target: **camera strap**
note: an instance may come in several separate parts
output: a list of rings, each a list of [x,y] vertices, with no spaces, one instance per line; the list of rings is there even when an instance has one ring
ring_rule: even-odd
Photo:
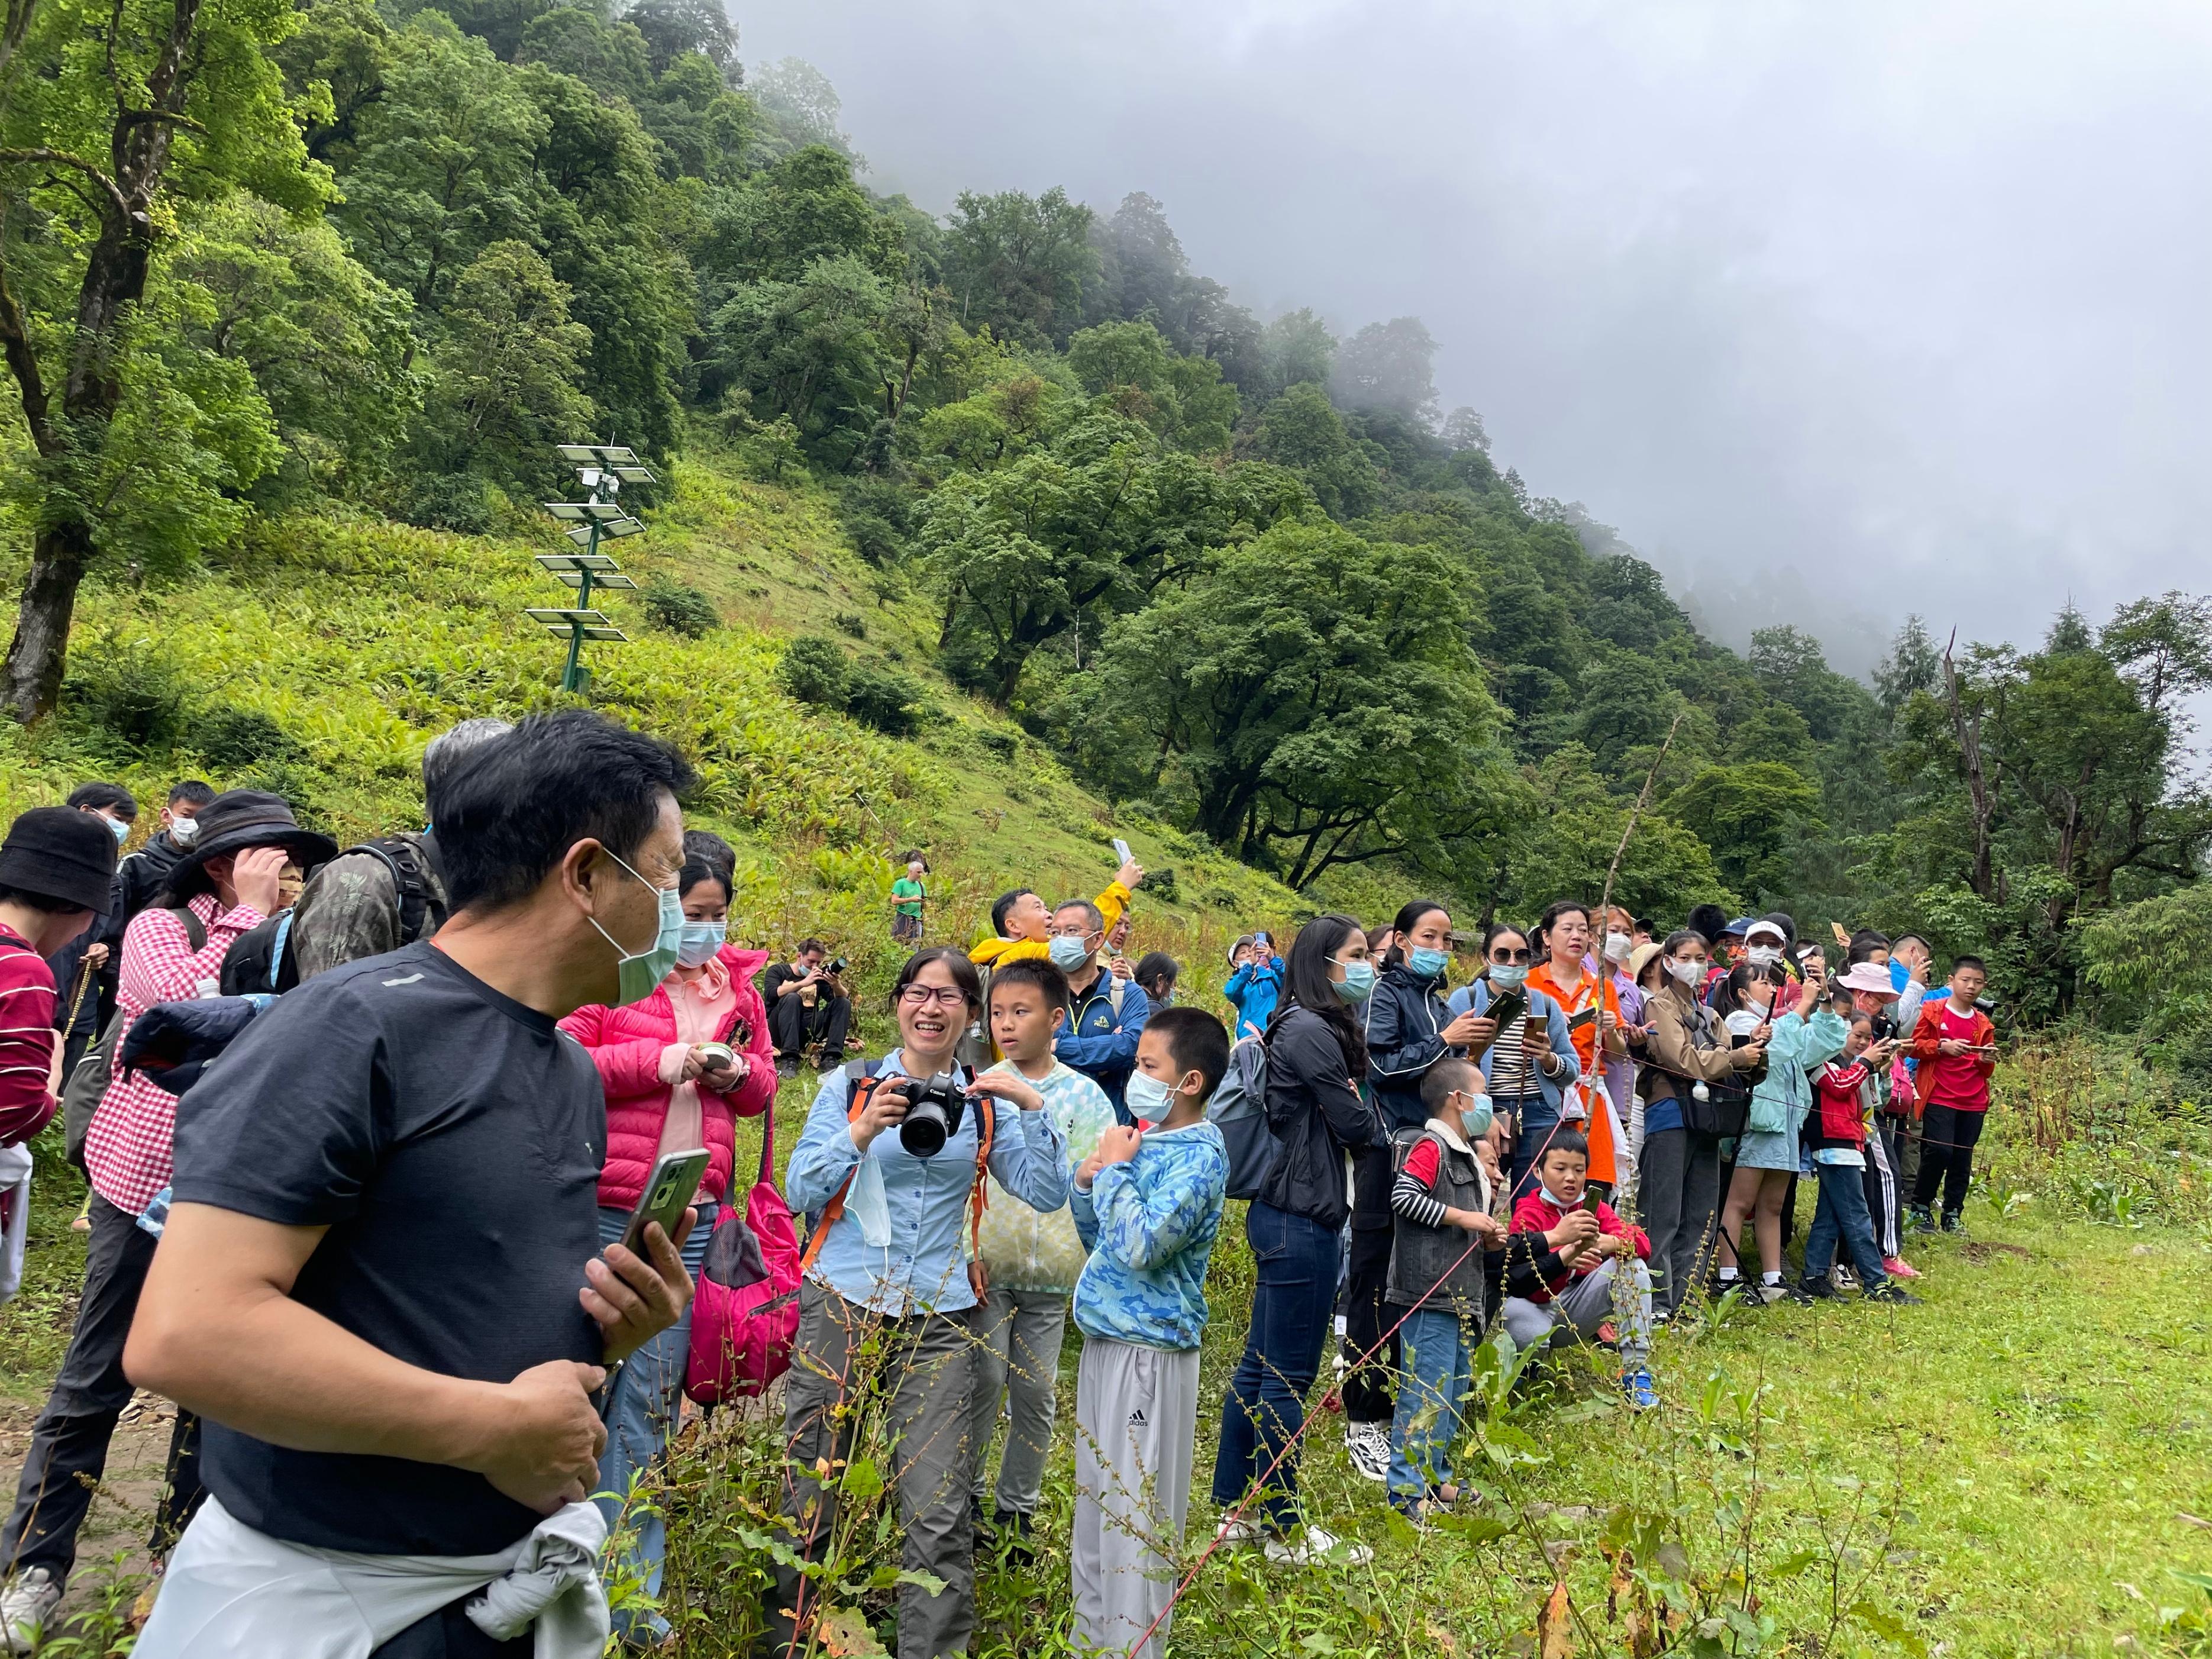
[[[980,1260],[980,1229],[988,1199],[987,1165],[994,1145],[995,1127],[994,1102],[989,1095],[978,1095],[969,1103],[978,1115],[978,1143],[975,1179],[969,1199],[972,1259]],[[858,1170],[856,1167],[838,1187],[811,1229],[799,1266],[802,1278],[811,1271],[834,1223],[845,1214],[845,1200]],[[880,1062],[862,1060],[851,1062],[846,1068],[849,1091],[848,1123],[857,1121],[882,1079],[878,1069]]]

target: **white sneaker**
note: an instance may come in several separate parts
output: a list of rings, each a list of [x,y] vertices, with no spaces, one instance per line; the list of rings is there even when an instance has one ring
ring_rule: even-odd
[[[1378,1482],[1388,1482],[1391,1459],[1390,1426],[1382,1423],[1347,1425],[1346,1437],[1348,1455],[1354,1469],[1365,1478]]]
[[[1831,1280],[1838,1291],[1854,1291],[1860,1288],[1858,1278],[1854,1270],[1838,1263],[1831,1271]]]
[[[1327,1564],[1362,1566],[1372,1560],[1374,1552],[1365,1545],[1340,1540],[1317,1526],[1308,1525],[1298,1542],[1285,1537],[1270,1537],[1265,1546],[1266,1559],[1276,1565],[1303,1566]]]
[[[25,1570],[0,1591],[0,1641],[9,1654],[30,1654],[43,1638],[64,1593],[46,1568],[34,1567]]]
[[[1218,1528],[1215,1539],[1217,1547],[1232,1548],[1245,1546],[1258,1540],[1262,1535],[1262,1530],[1257,1523],[1247,1519],[1224,1517]]]

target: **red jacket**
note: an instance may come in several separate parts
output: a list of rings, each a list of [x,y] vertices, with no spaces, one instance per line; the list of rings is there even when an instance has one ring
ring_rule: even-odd
[[[1567,1213],[1549,1202],[1540,1187],[1521,1199],[1511,1213],[1513,1233],[1547,1233],[1559,1224]],[[1600,1201],[1595,1211],[1601,1235],[1631,1238],[1637,1258],[1648,1261],[1650,1252],[1650,1239],[1641,1229],[1627,1226],[1608,1204]],[[1550,1301],[1552,1293],[1564,1288],[1571,1278],[1583,1277],[1595,1271],[1601,1263],[1585,1255],[1570,1272],[1559,1274],[1547,1287],[1527,1298],[1540,1305]]]
[[[15,1146],[35,1136],[53,1115],[58,1103],[49,1089],[55,1042],[56,984],[51,969],[27,943],[8,930],[0,929],[0,1146]]]
[[[659,988],[641,1003],[617,1007],[596,1005],[578,1009],[559,1024],[590,1053],[602,1079],[607,1109],[607,1152],[598,1188],[598,1203],[604,1207],[629,1208],[637,1202],[657,1156],[672,1092],[659,1074],[662,1052],[678,1039],[675,1012],[665,988]],[[719,1201],[728,1195],[734,1155],[734,1118],[763,1114],[776,1092],[777,1077],[765,1009],[753,979],[768,960],[768,953],[724,946],[719,954],[736,995],[735,1019],[743,1023],[747,1074],[726,1096],[700,1086],[704,1143],[710,1156],[702,1187]],[[726,1030],[722,1039],[739,1046]]]
[[[1865,1127],[1861,1090],[1870,1073],[1863,1060],[1845,1064],[1838,1058],[1823,1065],[1814,1077],[1819,1110],[1817,1133],[1807,1138],[1818,1147],[1847,1147],[1863,1152],[1865,1147]]]
[[[1923,1003],[1910,1049],[1918,1063],[1916,1093],[1922,1105],[1943,1105],[1957,1110],[1987,1111],[1990,1103],[1989,1079],[1995,1068],[1995,1057],[1943,1056],[1938,1046],[1946,1034],[1946,1013],[1955,1024],[1971,1025],[1970,1041],[1978,1046],[1995,1042],[1994,1025],[1978,1007],[1967,1018],[1952,1011],[1948,995]]]

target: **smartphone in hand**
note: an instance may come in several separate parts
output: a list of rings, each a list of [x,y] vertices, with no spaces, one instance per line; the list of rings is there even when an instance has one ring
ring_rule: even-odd
[[[621,1241],[623,1246],[642,1258],[646,1254],[643,1236],[647,1224],[657,1221],[672,1242],[683,1217],[707,1170],[709,1154],[704,1148],[662,1154],[656,1163],[626,1225]]]

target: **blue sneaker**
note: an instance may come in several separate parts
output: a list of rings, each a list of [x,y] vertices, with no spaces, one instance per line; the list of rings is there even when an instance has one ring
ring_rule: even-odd
[[[1638,1365],[1623,1370],[1621,1385],[1631,1408],[1638,1412],[1656,1408],[1660,1403],[1652,1376],[1647,1366]]]

